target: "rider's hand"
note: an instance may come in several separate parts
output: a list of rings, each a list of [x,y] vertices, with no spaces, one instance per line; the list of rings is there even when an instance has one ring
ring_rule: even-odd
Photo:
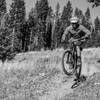
[[[87,39],[82,39],[81,42],[85,42],[86,40]]]
[[[65,41],[65,37],[62,37],[61,42],[63,43]]]
[[[89,36],[85,36],[85,40],[88,40],[89,38]]]
[[[63,41],[65,40],[61,39],[61,43],[65,42]]]
[[[78,41],[76,39],[72,38],[68,41],[71,42],[73,42]]]

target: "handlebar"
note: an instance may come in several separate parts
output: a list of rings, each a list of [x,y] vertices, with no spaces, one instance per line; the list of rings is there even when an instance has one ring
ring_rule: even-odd
[[[86,37],[82,37],[84,38],[76,39],[76,40],[72,38],[70,39],[69,42],[70,44],[70,42],[73,43],[80,41],[85,41],[86,39]],[[75,40],[73,41],[71,41],[71,39]]]

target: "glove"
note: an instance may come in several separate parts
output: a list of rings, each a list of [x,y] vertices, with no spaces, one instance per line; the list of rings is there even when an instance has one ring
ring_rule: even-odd
[[[65,37],[63,36],[61,40],[61,42],[64,42],[65,41]]]
[[[74,42],[78,40],[72,38],[68,41],[70,42]]]

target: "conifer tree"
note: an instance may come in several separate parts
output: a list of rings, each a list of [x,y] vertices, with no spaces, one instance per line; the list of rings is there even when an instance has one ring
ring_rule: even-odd
[[[67,2],[66,7],[65,5],[61,16],[62,23],[64,28],[70,25],[70,19],[72,16],[72,14],[73,10],[72,5],[70,1],[68,1],[68,4]]]
[[[23,22],[24,24],[26,12],[25,11],[25,4],[24,0],[13,0],[11,5],[10,14],[10,27],[12,30],[11,34],[12,36],[12,40],[11,38],[12,42],[12,51],[15,51],[20,52],[22,47],[21,44],[22,46],[21,39],[20,27]]]
[[[48,34],[46,32],[46,21],[48,14],[50,10],[50,8],[47,0],[39,0],[41,1],[37,1],[36,5],[36,9],[37,13],[38,23],[37,28],[38,26],[38,33],[37,31],[39,38],[38,36],[40,48],[45,48],[46,46],[46,39],[47,41],[46,37],[48,37]]]

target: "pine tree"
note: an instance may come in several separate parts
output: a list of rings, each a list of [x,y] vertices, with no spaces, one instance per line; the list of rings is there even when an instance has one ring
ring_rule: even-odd
[[[55,35],[55,48],[60,47],[62,34],[61,31],[61,27],[62,29],[61,24],[61,19],[59,18],[56,22],[55,33],[54,37]]]
[[[82,22],[81,22],[83,26],[84,26],[89,30],[90,30],[91,33],[92,31],[91,32],[92,28],[92,24],[91,19],[90,9],[88,7],[85,13],[86,14],[82,16]],[[85,46],[86,48],[91,46],[92,38],[90,36],[90,38],[87,42]]]
[[[46,44],[45,45],[46,49],[51,49],[52,41],[52,25],[53,27],[51,15],[49,15],[47,16],[46,25],[46,32],[47,36],[46,34],[46,40],[45,38]]]
[[[51,49],[52,43],[52,36],[53,22],[53,11],[51,7],[49,7],[48,13],[46,21],[46,36],[45,40],[46,44],[45,47],[46,45],[46,49]]]
[[[11,30],[9,28],[9,18],[10,18],[8,13],[5,13],[2,19],[0,30],[0,58],[2,61],[3,62],[6,60],[11,60],[15,55],[11,50],[11,38],[10,34]]]
[[[60,30],[61,24],[60,11],[60,7],[59,3],[57,3],[56,8],[56,10],[54,20],[53,29],[54,27],[53,36],[53,48],[57,48],[60,44],[61,35]]]
[[[74,13],[74,17],[75,16],[79,17],[79,10],[76,6]]]
[[[46,0],[39,0],[41,1],[37,1],[36,5],[37,15],[38,13],[38,18],[45,22],[46,20],[46,19],[48,12],[49,8],[48,1]]]
[[[29,41],[30,43],[29,39],[30,41],[30,31],[28,21],[25,21],[22,25],[21,23],[20,30],[21,34],[22,46],[22,51],[25,52],[29,50],[28,45],[29,47]]]
[[[25,10],[25,4],[24,0],[13,0],[11,5],[10,14],[10,27],[12,30],[11,34],[12,36],[12,40],[11,38],[12,42],[12,51],[16,51],[19,52],[21,51],[21,44],[22,46],[21,42],[20,31],[19,32],[21,24],[24,23],[25,19],[25,13],[26,15]]]
[[[98,33],[100,32],[100,20],[97,16],[95,20],[94,19],[95,28],[95,32]]]
[[[65,5],[61,16],[63,26],[64,28],[70,25],[70,19],[72,15],[73,10],[72,5],[70,1],[69,0],[66,6]]]
[[[2,17],[6,12],[7,11],[6,6],[6,0],[0,0],[0,17]]]
[[[38,28],[39,40],[40,44],[39,42],[41,48],[45,48],[46,46],[46,39],[47,41],[46,37],[49,35],[47,34],[46,33],[46,21],[48,14],[50,10],[50,8],[48,4],[48,1],[46,0],[39,0],[41,1],[37,1],[36,6],[37,15],[38,19]]]
[[[70,19],[72,16],[73,10],[72,5],[70,1],[67,1],[69,2],[65,5],[67,6],[64,6],[63,11],[61,17],[61,21],[62,23],[60,29],[60,34],[62,35],[64,32],[67,26],[68,27],[70,24]],[[65,47],[67,47],[67,43],[68,41],[66,39]]]
[[[82,10],[79,9],[79,19],[82,19],[84,15],[83,14]]]
[[[6,1],[4,0],[0,0],[0,26],[2,22],[3,23],[2,21],[4,20],[2,20],[4,16],[7,11],[6,6]]]
[[[77,16],[80,20],[81,23],[84,24],[85,18],[83,14],[82,10],[81,10],[77,8],[75,8],[74,16]]]
[[[90,20],[90,9],[88,7],[85,13],[86,19],[86,20]]]
[[[91,29],[91,24],[92,26],[91,18],[90,9],[88,7],[85,13],[85,19],[84,26],[88,28],[90,31]]]
[[[95,44],[95,46],[100,46],[100,20],[97,16],[94,21],[95,28],[94,29],[94,35],[93,39]]]
[[[32,8],[29,14],[28,23],[29,23],[30,35],[29,44],[29,48],[30,50],[34,50],[38,45],[38,33],[37,35],[38,27],[38,21],[37,12],[36,8]]]
[[[56,6],[56,10],[55,15],[56,19],[58,19],[60,15],[60,6],[59,1]]]
[[[7,27],[6,29],[7,17],[8,17],[6,13],[7,9],[6,11],[6,1],[5,0],[1,0],[0,3],[0,60],[4,61],[6,58],[5,54],[7,45],[9,45],[9,41],[7,44],[7,38],[6,40],[7,34]]]

